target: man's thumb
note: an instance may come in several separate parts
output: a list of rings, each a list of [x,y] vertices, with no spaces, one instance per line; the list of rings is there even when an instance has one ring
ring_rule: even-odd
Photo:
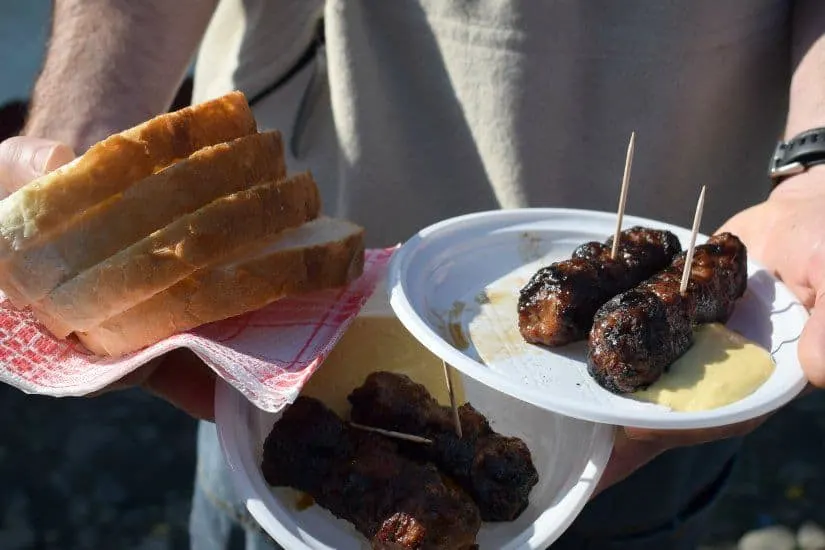
[[[75,156],[71,148],[59,142],[26,136],[16,136],[8,139],[0,143],[0,190],[10,193],[32,180],[65,164],[72,160]]]

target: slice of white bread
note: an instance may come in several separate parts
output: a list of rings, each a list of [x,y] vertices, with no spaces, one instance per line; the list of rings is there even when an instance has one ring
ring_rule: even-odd
[[[179,332],[258,309],[283,297],[342,286],[361,275],[364,262],[363,228],[341,219],[319,218],[300,227],[282,232],[251,248],[246,247],[221,264],[199,270],[167,289],[77,336],[92,352],[102,355],[121,355],[141,348]]]
[[[229,142],[200,149],[185,159],[140,180],[123,191],[90,208],[59,233],[12,255],[0,269],[17,294],[13,299],[18,307],[39,301],[60,284],[169,224],[182,215],[188,214],[219,198],[248,188],[261,182],[282,180],[287,176],[281,136],[277,131],[244,136]]]
[[[56,336],[65,337],[72,331],[87,330],[147,299],[190,275],[200,268],[218,263],[237,250],[289,228],[293,228],[318,217],[320,213],[320,198],[317,185],[308,172],[277,182],[268,182],[218,199],[192,213],[177,218],[174,222],[126,248],[61,285],[32,307],[37,315]]]
[[[233,92],[220,98],[174,112],[161,115],[135,127],[114,135],[92,146],[87,152],[70,163],[31,182],[0,201],[0,262],[6,261],[12,250],[21,250],[65,228],[74,217],[81,214],[94,205],[122,191],[139,180],[204,147],[228,141],[257,131],[256,122],[242,92]]]

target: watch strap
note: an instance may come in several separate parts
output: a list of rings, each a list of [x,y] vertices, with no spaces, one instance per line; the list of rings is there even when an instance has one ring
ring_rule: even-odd
[[[804,172],[809,166],[825,163],[825,128],[815,128],[802,133],[787,141],[778,143],[771,161],[769,172],[770,178],[778,182],[789,176]]]

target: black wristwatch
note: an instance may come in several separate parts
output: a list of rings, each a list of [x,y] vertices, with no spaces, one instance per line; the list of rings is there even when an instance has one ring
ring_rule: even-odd
[[[787,141],[778,143],[770,162],[769,171],[769,176],[775,186],[787,177],[804,172],[811,166],[825,163],[825,128],[816,128],[802,133]]]

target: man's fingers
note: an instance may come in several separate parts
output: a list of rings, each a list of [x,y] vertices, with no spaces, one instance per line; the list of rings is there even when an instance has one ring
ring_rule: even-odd
[[[624,428],[617,428],[610,458],[603,474],[591,497],[594,498],[604,490],[611,486],[624,480],[639,468],[643,466],[661,454],[665,449],[660,441],[641,441],[630,439]]]
[[[156,369],[167,359],[165,355],[151,360],[134,371],[113,383],[99,390],[88,395],[88,397],[95,397],[106,394],[111,392],[123,390],[143,385],[146,380],[150,378]]]
[[[697,430],[654,430],[626,427],[617,429],[613,448],[610,459],[603,475],[591,498],[596,496],[605,489],[621,481],[665,451],[678,447],[697,445],[726,438],[745,436],[765,421],[771,414],[754,419],[733,425]]]
[[[75,156],[71,148],[59,142],[26,136],[18,136],[7,139],[0,144],[0,190],[10,193],[32,180],[73,160]]]
[[[811,384],[819,388],[825,388],[825,288],[820,293],[810,317],[805,326],[800,339],[798,350],[800,363],[807,378]]]
[[[768,419],[773,413],[735,424],[711,428],[691,430],[654,430],[624,427],[624,435],[628,440],[633,442],[659,445],[663,450],[683,446],[697,445],[722,439],[745,436]]]
[[[165,400],[193,417],[204,420],[214,420],[214,394],[216,379],[214,372],[189,350],[177,349],[151,361],[116,382],[89,396],[93,397],[107,393],[135,387],[139,387]]]
[[[193,352],[183,349],[177,349],[164,356],[163,360],[142,383],[142,387],[196,418],[206,420],[214,420],[214,397],[216,378],[214,372],[201,361]]]

